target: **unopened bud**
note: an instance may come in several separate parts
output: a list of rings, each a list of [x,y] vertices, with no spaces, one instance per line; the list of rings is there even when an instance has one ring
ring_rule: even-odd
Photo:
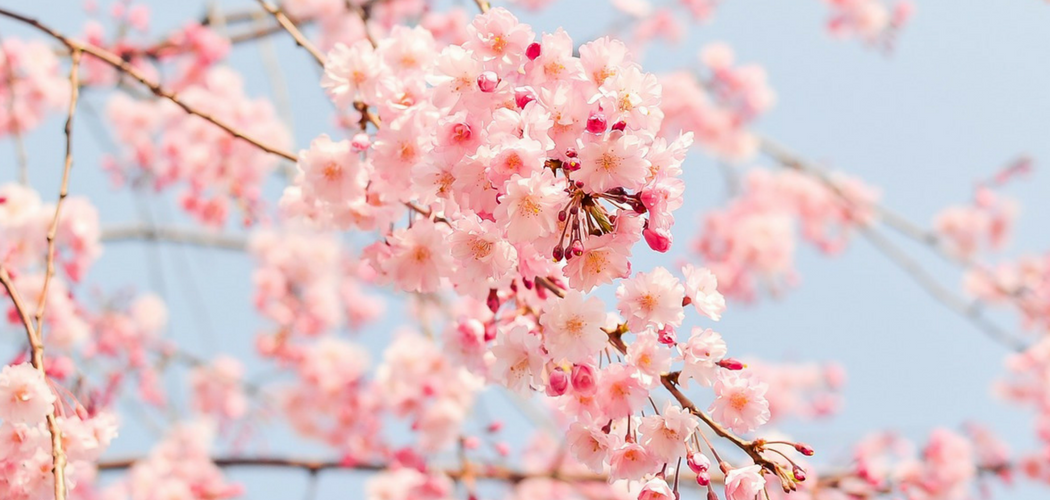
[[[707,456],[699,452],[695,452],[688,455],[686,462],[689,467],[693,472],[698,474],[709,470],[711,463]]]
[[[497,312],[500,306],[500,300],[496,289],[490,289],[487,299],[486,303],[489,308],[493,313]]]
[[[569,376],[564,370],[559,367],[556,368],[550,373],[548,383],[546,390],[546,394],[553,397],[563,395],[568,388],[570,383]]]
[[[698,472],[696,475],[696,480],[699,486],[705,487],[710,485],[710,477],[709,473],[705,472]]]
[[[563,222],[567,220],[568,215],[567,211],[563,210],[560,210],[558,214],[558,218],[559,222]]]
[[[540,43],[534,42],[527,46],[526,51],[526,55],[529,60],[534,60],[538,58],[541,54],[542,49]]]
[[[578,257],[581,256],[584,250],[584,247],[581,240],[577,240],[572,243],[570,250],[574,257]]]
[[[352,138],[351,143],[352,150],[355,152],[361,152],[367,150],[371,145],[370,137],[364,133],[358,133]]]
[[[806,473],[801,467],[795,466],[793,469],[793,475],[796,481],[801,482],[806,481]]]
[[[721,360],[717,364],[721,367],[725,369],[734,371],[741,370],[747,366],[739,360],[732,358],[726,358]]]
[[[612,125],[612,130],[615,131],[619,131],[621,132],[625,130],[626,126],[626,122],[621,120]]]
[[[579,155],[576,149],[572,147],[568,147],[565,152],[565,156],[569,158],[575,158]]]
[[[673,327],[669,325],[665,325],[663,328],[658,331],[658,341],[662,344],[672,346],[677,344],[676,332]]]
[[[591,133],[596,134],[600,134],[605,132],[607,128],[607,122],[605,116],[601,113],[596,112],[590,115],[586,123],[586,130]]]
[[[523,109],[528,103],[535,100],[535,96],[532,90],[526,87],[519,87],[515,89],[515,102],[519,109]]]
[[[596,391],[596,385],[594,368],[587,364],[578,364],[573,366],[571,373],[571,381],[573,389],[578,395],[586,396],[593,395]]]
[[[570,158],[568,162],[563,163],[563,168],[569,172],[573,172],[579,170],[581,167],[580,161],[576,158]]]
[[[477,79],[478,88],[483,92],[488,93],[495,91],[500,81],[500,79],[496,73],[491,71],[485,71],[480,74]]]
[[[815,452],[811,447],[805,444],[801,443],[797,443],[793,446],[795,446],[796,451],[805,456],[813,456]]]
[[[669,232],[665,231],[659,231],[652,228],[647,228],[643,230],[643,236],[650,248],[657,252],[664,253],[670,249],[672,242],[672,238]]]
[[[560,262],[565,255],[562,246],[556,246],[552,252],[552,256],[555,262]]]

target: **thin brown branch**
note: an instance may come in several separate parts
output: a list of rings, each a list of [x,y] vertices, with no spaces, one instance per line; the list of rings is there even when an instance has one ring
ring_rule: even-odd
[[[24,141],[20,125],[16,117],[15,92],[16,77],[13,63],[7,56],[5,51],[0,50],[0,54],[3,54],[6,69],[5,76],[6,83],[8,90],[8,112],[10,120],[11,131],[16,152],[16,159],[19,179],[19,183],[27,187],[29,183],[28,176],[28,159]],[[0,36],[0,47],[3,43],[3,38]]]
[[[474,0],[481,13],[487,13],[491,7],[488,0]]]
[[[0,264],[0,282],[13,302],[17,313],[25,328],[31,351],[31,364],[40,374],[43,379],[47,377],[44,365],[44,344],[39,331],[34,325],[27,306],[16,288],[8,271],[4,266]],[[46,424],[50,435],[52,448],[52,461],[54,480],[54,500],[65,500],[66,496],[65,470],[66,458],[63,448],[62,432],[57,423],[54,404],[46,414]]]
[[[69,82],[71,90],[67,117],[64,128],[65,140],[65,157],[61,184],[55,210],[47,235],[47,247],[46,268],[42,288],[38,298],[35,316],[36,326],[42,338],[43,335],[43,318],[45,311],[50,284],[55,272],[54,263],[56,248],[56,238],[63,204],[68,195],[69,181],[72,164],[72,141],[73,123],[79,96],[79,66],[82,53],[77,49],[72,49]]]
[[[318,64],[323,67],[325,63],[325,57],[302,33],[297,27],[278,7],[271,4],[266,0],[258,0],[259,4],[276,19],[276,20],[293,38],[298,45],[308,51]]]

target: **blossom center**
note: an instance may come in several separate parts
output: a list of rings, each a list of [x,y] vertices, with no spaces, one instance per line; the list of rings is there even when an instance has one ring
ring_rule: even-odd
[[[731,395],[729,403],[732,408],[739,412],[743,410],[749,403],[749,398],[744,393],[738,392]]]

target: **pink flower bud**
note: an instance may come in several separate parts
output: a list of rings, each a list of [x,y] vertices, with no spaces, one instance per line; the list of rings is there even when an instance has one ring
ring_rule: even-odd
[[[741,370],[747,366],[740,361],[736,359],[732,358],[725,358],[716,363],[721,367],[725,369],[734,371]]]
[[[503,425],[502,421],[497,420],[492,422],[488,425],[486,430],[490,433],[494,433],[498,432],[502,429]]]
[[[534,42],[527,46],[526,50],[526,54],[527,58],[531,61],[537,59],[541,54],[542,49],[540,43]]]
[[[621,120],[612,125],[612,130],[614,131],[618,131],[623,132],[626,128],[626,122]]]
[[[607,128],[607,122],[605,117],[602,113],[596,112],[590,115],[586,124],[586,130],[591,133],[598,134],[604,133]]]
[[[794,446],[796,450],[801,454],[805,456],[813,456],[815,452],[812,448],[805,444],[801,443],[796,443]]]
[[[677,344],[676,332],[673,327],[669,325],[665,325],[663,328],[658,331],[658,340],[661,344],[668,345],[672,346]]]
[[[688,455],[686,462],[689,467],[693,472],[698,474],[709,470],[711,463],[707,456],[699,452],[695,452]]]
[[[801,468],[796,465],[793,469],[793,474],[796,481],[802,482],[806,480],[806,475],[805,471]]]
[[[578,155],[577,149],[571,147],[567,148],[565,152],[565,156],[569,158],[576,158]]]
[[[548,384],[546,390],[546,394],[553,397],[563,395],[569,387],[569,375],[559,367],[552,371],[549,376]]]
[[[698,472],[696,476],[696,480],[699,486],[706,487],[710,485],[710,476],[708,472]]]
[[[468,436],[462,439],[462,444],[465,449],[470,450],[474,450],[479,448],[481,443],[478,437],[474,436]]]
[[[519,109],[523,109],[527,104],[535,100],[535,95],[531,89],[527,87],[519,87],[515,89],[515,102]]]
[[[657,252],[664,253],[670,249],[672,242],[672,238],[669,232],[665,230],[659,231],[652,228],[646,228],[643,232],[643,236],[650,248]]]
[[[496,73],[491,71],[485,71],[480,74],[477,79],[478,88],[483,92],[490,93],[496,90],[497,87],[500,82],[500,79]]]
[[[574,257],[578,257],[581,256],[584,250],[584,247],[581,240],[577,240],[573,242],[570,247],[570,250]]]
[[[358,133],[352,138],[351,142],[351,146],[354,152],[361,152],[367,150],[371,145],[370,137],[365,133]]]
[[[561,246],[556,246],[552,252],[552,257],[555,262],[560,262],[565,255],[564,250]]]
[[[596,384],[594,368],[586,364],[579,364],[573,366],[571,374],[571,382],[573,390],[579,395],[586,396],[593,395],[596,391]]]
[[[571,172],[577,171],[581,168],[581,164],[577,158],[570,158],[567,162],[563,163],[563,167],[566,171]]]
[[[500,306],[500,300],[496,289],[490,289],[487,299],[486,303],[489,308],[493,313],[497,312]]]

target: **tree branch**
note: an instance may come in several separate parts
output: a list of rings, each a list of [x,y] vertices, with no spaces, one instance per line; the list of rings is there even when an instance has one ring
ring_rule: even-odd
[[[143,240],[208,247],[226,250],[243,251],[247,246],[247,238],[243,236],[238,236],[207,232],[190,228],[168,227],[154,227],[142,225],[129,224],[112,226],[103,228],[101,232],[101,240],[108,242],[119,242]]]

